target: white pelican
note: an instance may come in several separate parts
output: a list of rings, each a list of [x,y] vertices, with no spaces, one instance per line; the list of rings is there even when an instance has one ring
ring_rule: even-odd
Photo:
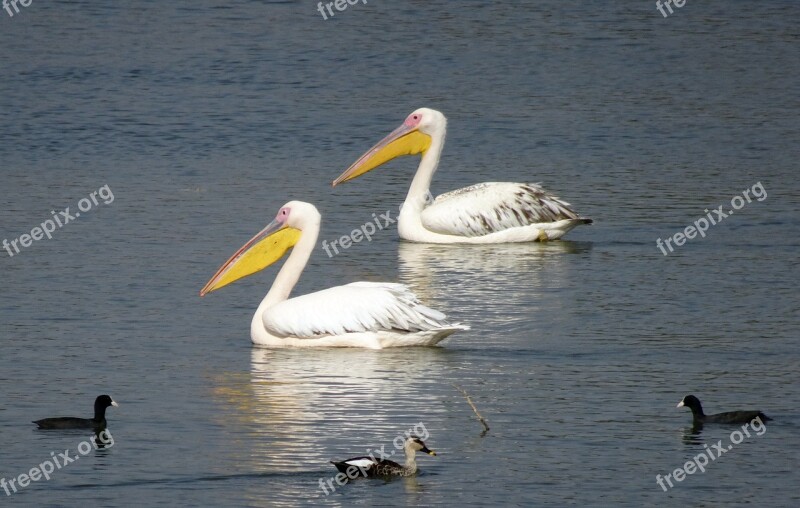
[[[426,243],[499,243],[556,240],[579,224],[589,224],[593,220],[580,217],[568,203],[549,193],[537,184],[498,182],[482,183],[440,195],[432,203],[428,202],[430,182],[438,166],[446,135],[447,119],[441,112],[426,108],[420,108],[410,114],[400,126],[363,155],[333,182],[333,186],[357,177],[397,157],[421,154],[421,161],[399,215],[398,228],[401,239]]]
[[[236,252],[217,272],[200,292],[201,296],[263,269],[280,259],[289,248],[295,247],[276,277],[272,287],[260,304],[251,322],[251,339],[256,345],[273,346],[325,347],[358,347],[379,348],[403,346],[427,346],[436,344],[456,331],[470,329],[466,326],[448,323],[444,314],[422,305],[406,285],[393,283],[357,282],[293,298],[288,298],[315,247],[320,227],[321,216],[312,204],[292,200],[282,207],[274,220]]]

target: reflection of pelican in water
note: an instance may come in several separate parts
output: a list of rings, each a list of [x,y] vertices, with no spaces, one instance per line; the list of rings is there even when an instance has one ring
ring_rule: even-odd
[[[591,248],[591,243],[562,241],[550,243],[507,244],[495,245],[455,246],[401,242],[398,249],[400,281],[413,287],[419,296],[433,305],[447,305],[473,320],[479,315],[484,322],[495,320],[505,326],[528,328],[535,312],[559,312],[562,303],[558,292],[551,290],[570,285],[570,255],[582,255]]]
[[[446,373],[448,350],[438,348],[408,348],[377,350],[319,348],[311,358],[306,350],[254,348],[251,352],[251,373],[247,377],[231,376],[219,380],[214,393],[232,408],[225,412],[224,425],[246,435],[254,470],[319,471],[329,474],[329,461],[337,455],[352,454],[354,442],[393,449],[392,439],[422,422],[440,418],[449,410],[444,402],[453,396],[447,391],[440,395],[435,388]]]

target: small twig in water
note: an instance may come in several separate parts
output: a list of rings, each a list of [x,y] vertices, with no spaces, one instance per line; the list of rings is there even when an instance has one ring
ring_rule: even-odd
[[[482,435],[485,435],[490,429],[486,421],[479,412],[466,391],[456,384],[452,384],[455,388],[461,392],[472,409],[476,415],[478,419],[484,428]]]

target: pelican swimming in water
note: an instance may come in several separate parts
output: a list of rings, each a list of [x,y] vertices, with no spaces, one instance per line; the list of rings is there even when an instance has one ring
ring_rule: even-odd
[[[363,155],[333,182],[333,186],[355,178],[397,157],[421,154],[421,161],[398,218],[398,230],[401,238],[421,243],[499,243],[556,240],[579,224],[591,224],[591,219],[580,217],[568,203],[549,193],[537,184],[490,182],[474,185],[440,195],[430,204],[428,199],[430,183],[437,168],[445,140],[447,120],[441,112],[426,108],[420,108],[409,115],[401,125]]]
[[[406,285],[394,283],[358,282],[335,287],[293,298],[288,298],[315,247],[322,217],[312,204],[292,200],[282,207],[274,220],[236,252],[217,272],[200,292],[201,296],[264,269],[282,258],[288,249],[294,248],[276,277],[271,288],[259,306],[251,322],[251,339],[256,345],[273,346],[321,347],[364,347],[376,349],[401,346],[428,346],[436,344],[456,331],[470,329],[466,326],[448,323],[445,315],[422,304]]]

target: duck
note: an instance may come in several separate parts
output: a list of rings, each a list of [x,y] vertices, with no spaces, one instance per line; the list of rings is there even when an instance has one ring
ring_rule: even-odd
[[[423,441],[418,436],[409,436],[404,443],[404,451],[406,459],[403,465],[387,459],[377,459],[371,456],[363,456],[355,457],[341,461],[330,461],[338,470],[350,479],[361,476],[370,478],[392,476],[406,477],[415,475],[418,470],[415,458],[417,450],[432,456],[437,456],[435,451],[429,449]]]
[[[693,421],[695,425],[701,425],[705,423],[729,424],[748,423],[758,418],[763,422],[773,420],[759,410],[739,411],[726,412],[710,415],[704,414],[700,400],[695,395],[687,395],[678,403],[677,407],[687,407],[691,409],[693,416]]]
[[[91,429],[98,433],[106,429],[107,423],[105,416],[106,409],[111,406],[118,407],[119,404],[112,399],[109,395],[105,394],[97,397],[94,404],[94,418],[62,417],[45,418],[32,422],[37,425],[38,429],[49,430],[82,429]]]

